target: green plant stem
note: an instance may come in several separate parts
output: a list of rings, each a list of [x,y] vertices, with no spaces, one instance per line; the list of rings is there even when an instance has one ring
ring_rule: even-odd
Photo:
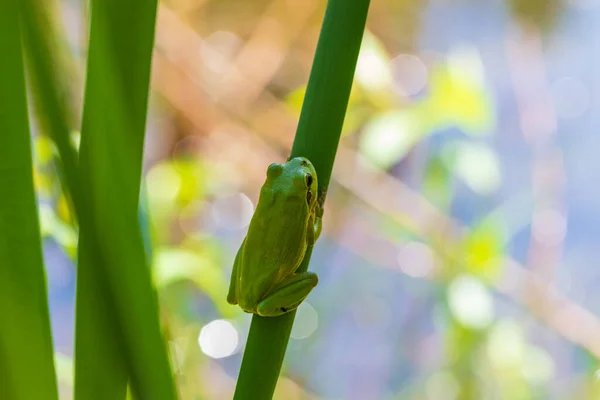
[[[137,213],[144,138],[150,69],[156,9],[156,1],[141,1],[101,0],[92,2],[92,17],[80,155],[80,171],[83,177],[91,176],[94,170],[110,168],[106,165],[112,161],[92,156],[94,135],[109,136],[95,129],[97,117],[103,117],[93,110],[103,109],[108,110],[115,106],[104,90],[102,58],[110,57],[114,62],[116,73],[126,99],[119,103],[125,106],[132,128],[126,133],[133,138],[128,153],[114,152],[115,157],[120,154],[127,157],[132,173],[124,175],[131,179],[123,183],[126,190],[120,196],[123,209],[132,214]],[[104,297],[107,289],[100,287],[101,275],[95,265],[94,255],[90,253],[89,239],[85,231],[81,231],[79,241],[78,269],[77,280],[75,355],[75,399],[95,400],[112,399],[125,399],[128,378],[124,358],[119,345],[119,334],[113,321],[114,316]]]
[[[33,180],[30,134],[27,109],[24,67],[23,63],[18,0],[2,0],[0,4],[0,319],[0,398],[16,400],[55,400],[58,396],[56,382],[45,276],[37,209]]]
[[[127,105],[132,98],[124,81],[129,77],[121,75],[121,67],[115,59],[120,53],[114,48],[116,40],[123,44],[132,38],[125,35],[111,36],[112,16],[123,25],[151,21],[152,27],[140,43],[134,43],[133,57],[153,42],[153,29],[157,0],[130,0],[128,6],[137,11],[121,20],[118,15],[111,15],[111,8],[105,1],[94,1],[92,35],[95,50],[90,49],[90,57],[94,56],[93,67],[86,85],[86,105],[88,96],[93,98],[92,106],[85,105],[84,128],[88,143],[86,153],[78,162],[70,141],[68,107],[64,101],[65,85],[57,65],[55,36],[48,33],[53,28],[46,3],[33,0],[21,0],[21,7],[30,82],[42,128],[52,137],[60,153],[60,170],[70,194],[80,229],[85,238],[79,246],[90,247],[81,253],[91,255],[84,263],[94,263],[98,287],[102,292],[102,300],[110,311],[112,322],[118,337],[113,345],[118,347],[136,399],[169,400],[177,398],[166,347],[162,336],[158,312],[158,300],[152,282],[138,221],[137,207],[123,206],[122,196],[130,197],[131,192],[139,188],[139,170],[135,156],[140,138],[134,133],[137,127],[135,110],[145,109],[145,104]],[[101,373],[121,383],[123,374],[107,366]],[[114,336],[97,336],[98,341],[89,345],[102,345],[107,341],[115,340]]]
[[[291,157],[302,156],[307,157],[315,166],[319,180],[319,201],[323,204],[330,179],[340,137],[369,6],[369,0],[329,0],[320,35],[297,131],[291,153]],[[279,375],[295,316],[295,311],[278,317],[270,318],[253,315],[251,326],[234,397],[235,400],[267,400],[272,398]],[[309,248],[299,269],[300,273],[307,270],[313,248]]]
[[[94,279],[102,291],[93,302],[104,301],[110,315],[102,324],[109,334],[112,323],[119,335],[103,338],[115,342],[111,345],[118,349],[125,364],[132,392],[137,399],[169,400],[177,398],[167,351],[161,332],[157,294],[154,288],[138,220],[138,204],[150,68],[157,0],[94,0],[92,4],[92,19],[82,134],[80,168],[85,187],[89,191],[91,208],[95,212],[93,220],[105,259],[103,264],[83,262],[94,269],[87,277],[84,289],[92,287]],[[84,346],[93,345],[94,334],[87,328],[78,338],[85,343],[80,351],[88,351]],[[89,316],[77,315],[83,318],[81,328],[91,322]],[[125,397],[124,388],[115,386],[117,395]],[[103,360],[109,363],[116,361],[114,355]],[[112,366],[97,366],[101,373]],[[89,362],[94,356],[88,352]],[[121,374],[117,383],[123,383]]]

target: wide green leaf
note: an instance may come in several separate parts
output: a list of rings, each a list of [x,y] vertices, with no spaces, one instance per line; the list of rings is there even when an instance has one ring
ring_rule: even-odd
[[[80,269],[86,269],[87,278],[94,279],[95,286],[90,296],[76,305],[97,317],[98,326],[109,329],[92,332],[90,325],[78,326],[77,353],[89,351],[88,346],[97,346],[108,354],[102,359],[80,358],[81,366],[76,366],[76,381],[82,378],[81,385],[94,384],[94,379],[110,382],[111,388],[118,391],[117,397],[125,396],[124,383],[127,378],[137,399],[172,399],[176,398],[166,347],[160,329],[157,296],[152,283],[137,215],[137,200],[149,71],[150,53],[152,49],[156,1],[92,2],[92,22],[81,145],[81,156],[78,164],[70,138],[69,109],[61,94],[66,93],[62,71],[58,66],[56,36],[48,33],[52,26],[46,4],[25,0],[20,3],[26,25],[26,42],[31,83],[42,128],[52,137],[60,153],[62,175],[70,193],[80,229]],[[99,375],[77,376],[81,367],[95,369]],[[135,83],[128,81],[135,73]],[[82,336],[91,335],[83,342]],[[139,94],[129,93],[132,88]]]
[[[111,213],[103,221],[112,221],[123,228],[107,225],[108,230],[117,229],[112,236],[121,246],[110,246],[118,262],[102,266],[107,274],[108,288],[97,285],[102,276],[89,246],[80,245],[77,299],[76,354],[76,399],[114,399],[125,398],[127,377],[125,362],[132,362],[131,376],[134,389],[143,398],[168,398],[173,395],[169,367],[160,335],[155,297],[139,231],[136,227],[150,69],[156,9],[156,1],[92,1],[92,17],[81,145],[80,164],[82,176],[93,194],[92,200],[100,206],[112,205],[122,211],[122,219],[115,219],[108,207],[100,211]],[[127,321],[117,321],[105,298],[117,290],[122,300],[115,303]],[[138,307],[136,317],[130,314],[129,306]],[[128,349],[123,354],[118,345],[122,340]],[[81,244],[89,239],[83,230],[80,235]],[[156,379],[143,383],[145,374]],[[130,325],[128,329],[119,333],[117,329]],[[98,336],[106,339],[97,346]],[[137,298],[128,298],[137,291]]]
[[[28,120],[24,70],[22,55],[18,4],[16,0],[0,1],[0,88],[0,317],[0,398],[13,400],[48,399],[57,399],[57,393],[46,286],[36,201],[33,183],[33,178],[30,133]]]

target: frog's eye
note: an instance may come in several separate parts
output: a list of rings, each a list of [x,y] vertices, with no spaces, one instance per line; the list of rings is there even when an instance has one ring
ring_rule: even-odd
[[[307,173],[305,176],[306,183],[307,187],[311,187],[313,182],[313,178],[311,174]]]

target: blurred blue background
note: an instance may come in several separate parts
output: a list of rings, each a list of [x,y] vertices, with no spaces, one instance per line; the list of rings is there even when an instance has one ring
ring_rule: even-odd
[[[326,207],[324,233],[316,246],[310,268],[320,276],[319,284],[298,312],[275,399],[599,399],[600,314],[600,195],[599,74],[600,1],[455,0],[451,1],[373,0]],[[149,236],[154,271],[167,324],[172,354],[183,399],[231,399],[251,317],[225,302],[232,261],[245,234],[268,164],[285,160],[289,152],[326,2],[301,0],[239,2],[208,0],[173,0],[161,2],[158,15],[146,149],[141,218]],[[36,170],[54,337],[62,385],[68,385],[73,345],[76,235],[48,155],[50,144],[40,136],[35,142]],[[73,97],[82,96],[86,30],[78,3],[64,0],[60,5],[66,33],[80,74],[73,78]]]

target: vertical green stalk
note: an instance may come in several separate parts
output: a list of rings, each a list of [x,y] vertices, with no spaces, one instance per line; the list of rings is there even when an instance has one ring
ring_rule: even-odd
[[[18,4],[16,0],[2,0],[0,4],[0,319],[0,399],[27,400],[31,399],[50,400],[57,399],[57,392],[46,285],[37,209],[33,180],[30,134],[27,112],[27,106]]]
[[[131,173],[126,175],[125,190],[121,195],[122,207],[130,214],[137,213],[143,149],[156,9],[156,1],[140,1],[102,0],[92,2],[90,42],[88,56],[88,69],[84,107],[80,157],[82,177],[90,177],[93,170],[109,168],[107,164],[113,161],[92,156],[94,141],[107,134],[94,128],[100,124],[94,118],[104,118],[97,110],[109,110],[117,105],[106,92],[102,69],[104,58],[112,61],[115,79],[121,88],[124,99],[117,104],[125,106],[130,124],[129,131],[123,130],[119,133],[131,136],[131,142],[127,153],[114,153],[114,157],[121,155],[127,157]],[[118,345],[119,337],[110,308],[104,296],[105,292],[98,284],[101,275],[94,265],[94,257],[91,253],[86,232],[82,231],[80,237],[77,284],[75,371],[75,398],[88,400],[99,399],[125,399],[128,378],[124,358]]]
[[[83,239],[81,253],[88,256],[81,262],[93,265],[100,300],[109,312],[114,335],[99,331],[95,341],[88,341],[86,345],[117,348],[134,396],[138,399],[172,400],[177,397],[166,346],[161,333],[157,295],[154,289],[138,221],[137,206],[131,206],[130,200],[139,187],[139,144],[141,139],[139,113],[145,112],[146,99],[126,93],[128,89],[140,90],[138,84],[128,86],[129,72],[116,60],[123,47],[134,50],[129,56],[141,62],[130,66],[139,70],[141,81],[146,80],[143,70],[149,68],[149,59],[144,65],[137,57],[152,46],[157,0],[130,0],[126,6],[127,13],[120,15],[115,2],[94,1],[92,5],[92,22],[89,76],[87,81],[82,140],[86,140],[79,163],[70,142],[68,109],[61,94],[65,92],[64,81],[57,66],[55,37],[47,33],[52,25],[45,1],[24,0],[20,3],[24,25],[30,83],[43,129],[52,137],[60,153],[61,170],[71,196]],[[113,365],[104,364],[100,374],[115,380],[112,388],[118,388],[125,375]],[[150,23],[152,27],[144,29],[144,38],[128,36],[127,31],[114,27]],[[95,304],[96,298],[87,303],[77,304],[84,307]],[[110,356],[102,361],[114,362],[114,357]],[[95,368],[92,363],[79,368]],[[113,27],[123,37],[112,33]],[[128,101],[136,101],[137,105],[128,105]],[[97,361],[87,358],[88,364]]]
[[[319,201],[323,204],[327,190],[340,137],[369,6],[369,0],[329,0],[305,97],[291,156],[303,156],[311,160],[316,169],[319,183]],[[295,311],[278,317],[267,317],[253,316],[248,339],[236,388],[234,400],[267,400],[272,398],[280,371],[295,316]],[[298,271],[307,271],[313,248],[309,248]]]

